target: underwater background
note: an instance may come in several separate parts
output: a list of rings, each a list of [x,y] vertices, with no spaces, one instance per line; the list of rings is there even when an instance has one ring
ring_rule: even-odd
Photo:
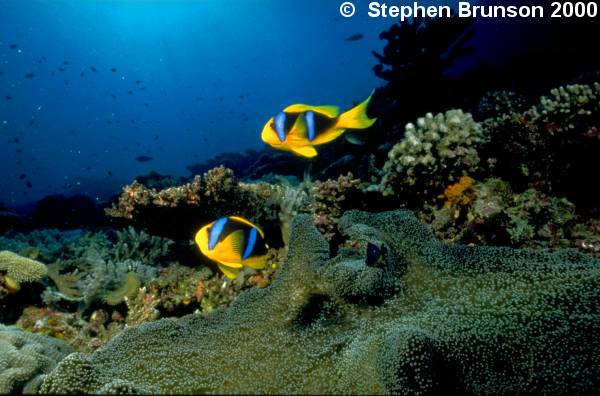
[[[600,183],[600,19],[592,14],[595,3],[582,2],[590,16],[551,19],[552,1],[505,1],[501,6],[545,6],[544,18],[369,18],[366,1],[354,1],[357,11],[350,19],[339,15],[342,1],[184,0],[0,0],[0,273],[0,393],[429,394],[448,388],[461,394],[599,394],[600,383],[600,201],[594,187]],[[431,1],[418,4],[456,7],[458,2]],[[496,7],[500,3],[484,0],[470,4]]]

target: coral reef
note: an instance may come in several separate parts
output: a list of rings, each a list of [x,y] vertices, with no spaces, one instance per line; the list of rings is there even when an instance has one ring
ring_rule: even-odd
[[[273,215],[273,209],[265,209],[265,205],[274,194],[279,194],[279,186],[262,183],[242,183],[237,181],[232,170],[220,166],[194,178],[190,183],[161,190],[150,189],[135,181],[130,185],[123,188],[123,192],[116,203],[105,211],[108,216],[126,220],[149,230],[153,235],[161,235],[176,239],[191,239],[200,226],[220,217],[233,214],[245,217],[265,227],[266,219]],[[169,218],[168,222],[163,220]]]
[[[355,178],[350,173],[346,175],[340,175],[336,180],[316,181],[311,188],[311,196],[314,202],[309,207],[317,227],[324,235],[329,240],[333,239],[337,232],[337,225],[343,213],[361,200],[356,199],[360,194],[361,191],[359,187],[360,180]]]
[[[486,158],[485,164],[488,172],[511,182],[511,186],[521,192],[531,187],[556,196],[564,196],[582,209],[589,209],[597,206],[596,201],[586,188],[590,173],[599,166],[598,153],[600,149],[600,82],[585,85],[579,84],[553,89],[548,96],[542,96],[537,103],[525,110],[499,114],[482,122],[484,132],[489,143],[483,146],[479,154],[481,158]]]
[[[13,326],[5,326],[0,323],[0,393],[5,394],[20,393],[31,394],[36,393],[44,375],[50,372],[60,360],[73,351],[69,345],[59,340],[41,335],[29,333]]]
[[[107,311],[100,309],[93,312],[86,320],[77,312],[72,313],[30,306],[25,309],[17,322],[17,326],[28,332],[41,334],[65,341],[75,350],[82,352],[89,352],[100,347],[124,328],[125,323],[118,311],[113,311],[112,319]]]
[[[20,289],[22,283],[41,281],[47,274],[47,270],[46,265],[38,261],[30,259],[9,251],[0,251],[0,272],[4,272],[3,281],[4,282],[3,286],[9,290],[16,291]]]
[[[553,197],[531,188],[521,193],[515,193],[507,182],[497,178],[489,178],[481,182],[476,182],[471,178],[463,177],[460,182],[447,187],[442,198],[445,199],[443,207],[425,207],[420,216],[430,224],[437,237],[450,242],[473,243],[487,245],[504,245],[519,248],[525,247],[562,248],[569,247],[580,248],[594,255],[598,237],[592,225],[586,225],[584,220],[576,213],[575,206],[565,198]]]
[[[131,393],[207,393],[364,394],[387,393],[418,394],[447,391],[469,394],[594,393],[600,384],[599,342],[596,335],[600,329],[599,306],[600,262],[571,250],[555,252],[488,247],[449,246],[441,243],[407,210],[374,214],[354,211],[344,214],[338,226],[349,241],[332,260],[327,241],[314,226],[311,216],[299,215],[294,221],[288,254],[271,288],[246,290],[227,310],[216,310],[207,315],[191,315],[178,319],[165,319],[126,329],[103,348],[89,354],[71,354],[44,380],[40,391],[49,393],[125,391]],[[375,262],[364,257],[373,245],[381,255]]]
[[[443,187],[457,180],[464,174],[469,174],[476,170],[480,159],[477,151],[479,147],[485,140],[480,124],[474,121],[471,115],[460,110],[450,110],[445,113],[434,115],[429,113],[424,117],[419,118],[415,124],[409,123],[406,127],[404,138],[392,148],[388,155],[389,159],[385,164],[382,171],[382,178],[378,186],[374,185],[370,186],[370,190],[378,189],[385,195],[402,194],[403,199],[412,200],[435,197],[443,191]]]

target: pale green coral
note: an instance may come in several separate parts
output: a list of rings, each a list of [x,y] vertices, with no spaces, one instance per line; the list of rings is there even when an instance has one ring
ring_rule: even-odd
[[[407,190],[431,195],[462,176],[475,170],[480,159],[477,152],[478,146],[485,141],[481,126],[473,120],[472,115],[461,110],[450,110],[445,113],[440,113],[436,115],[429,113],[417,120],[416,124],[410,123],[406,125],[403,139],[392,148],[388,155],[388,160],[385,164],[382,172],[383,176],[379,186],[373,187],[388,195]]]
[[[54,338],[26,332],[14,326],[5,326],[0,323],[0,393],[4,394],[11,393],[35,393],[42,380],[43,375],[50,372],[62,358],[74,350],[64,342]]]
[[[21,283],[32,282],[39,281],[45,277],[47,273],[46,265],[38,261],[30,259],[9,251],[0,251],[0,271],[6,273],[5,280],[11,288],[18,289]]]
[[[189,315],[178,320],[166,319],[127,329],[91,355],[71,354],[43,381],[42,392],[101,392],[120,388],[126,392],[177,393],[375,394],[386,393],[417,394],[447,392],[466,394],[577,394],[597,392],[600,385],[600,341],[596,336],[600,330],[600,261],[572,251],[549,252],[506,248],[450,246],[441,243],[406,210],[376,214],[352,211],[340,220],[340,230],[349,237],[348,246],[331,260],[328,244],[307,215],[299,215],[294,221],[287,257],[271,287],[243,292],[227,310],[216,310],[208,315]],[[375,264],[364,259],[368,243],[378,247],[382,257]],[[348,276],[334,276],[339,271]]]
[[[537,117],[546,122],[553,122],[557,132],[575,129],[588,118],[594,114],[600,111],[600,83],[597,82],[592,85],[575,84],[557,88],[551,90],[549,96],[542,96],[539,105],[533,107],[529,112],[532,116],[535,123]]]

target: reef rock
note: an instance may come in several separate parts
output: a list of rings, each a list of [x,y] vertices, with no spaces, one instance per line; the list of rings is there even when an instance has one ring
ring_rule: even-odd
[[[457,392],[461,394],[573,394],[596,393],[600,386],[600,340],[597,336],[600,330],[600,261],[571,250],[550,253],[541,250],[488,247],[451,246],[441,243],[407,210],[375,214],[355,211],[345,213],[338,226],[347,239],[333,259],[326,239],[316,229],[310,215],[298,215],[293,222],[288,254],[270,288],[253,289],[241,294],[228,309],[176,319],[165,319],[129,328],[92,354],[71,354],[45,379],[40,391],[50,393],[88,392],[111,393],[207,393],[356,394]]]

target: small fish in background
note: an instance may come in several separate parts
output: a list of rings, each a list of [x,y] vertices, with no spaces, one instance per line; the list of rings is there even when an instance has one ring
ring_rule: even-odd
[[[27,179],[26,184],[27,188],[31,189],[33,187],[32,183],[28,180]]]
[[[33,73],[28,73],[23,76],[28,79],[33,79],[35,76],[35,74]]]
[[[90,69],[92,72],[96,73],[97,71],[98,70],[94,67],[96,66],[91,66]]]
[[[140,89],[145,91],[146,89],[147,91],[147,87],[145,86],[141,86]]]
[[[9,47],[11,49],[17,49],[18,47],[18,45],[16,44],[10,44]]]
[[[141,155],[137,157],[134,159],[138,162],[142,163],[152,161],[153,159],[152,157],[144,155]]]
[[[70,65],[70,62],[68,60],[64,60],[63,63],[63,65]]]
[[[141,82],[141,80],[136,80],[135,82],[138,86]]]
[[[268,246],[264,239],[264,233],[260,227],[241,217],[235,216],[221,218],[201,228],[195,235],[195,242],[200,250],[206,257],[215,262],[228,279],[236,278],[243,267],[249,267],[255,269],[261,269],[266,267]]]
[[[110,71],[114,73],[118,72],[117,71],[117,69],[113,67],[114,68],[110,68]]]
[[[357,33],[347,37],[344,41],[346,41],[350,42],[362,40],[364,37],[365,36],[361,33]]]
[[[14,99],[13,98],[12,96],[8,95],[6,95],[5,98],[7,101],[10,100]]]
[[[331,142],[343,135],[348,130],[356,130],[369,128],[376,122],[376,118],[370,119],[367,114],[367,110],[372,94],[365,101],[341,114],[337,106],[314,106],[303,104],[297,104],[289,106],[266,123],[261,134],[262,141],[276,149],[293,153],[306,158],[311,158],[317,155],[316,146]]]
[[[108,176],[111,177],[113,176],[113,172],[110,170],[108,170],[107,173]]]
[[[65,69],[62,67],[58,67],[58,71],[63,72],[65,72]]]
[[[110,93],[110,96],[114,99],[116,99],[117,96],[113,93]]]
[[[20,180],[23,180],[27,178],[27,175],[23,173],[24,174],[20,174],[19,177]]]
[[[84,77],[84,75],[85,75],[83,71],[81,71],[80,76],[80,77]]]
[[[130,89],[127,93],[129,94],[127,95],[133,95],[133,91],[131,90]]]
[[[28,125],[31,126],[33,126],[35,124],[35,120],[33,119],[32,119],[28,121]]]

